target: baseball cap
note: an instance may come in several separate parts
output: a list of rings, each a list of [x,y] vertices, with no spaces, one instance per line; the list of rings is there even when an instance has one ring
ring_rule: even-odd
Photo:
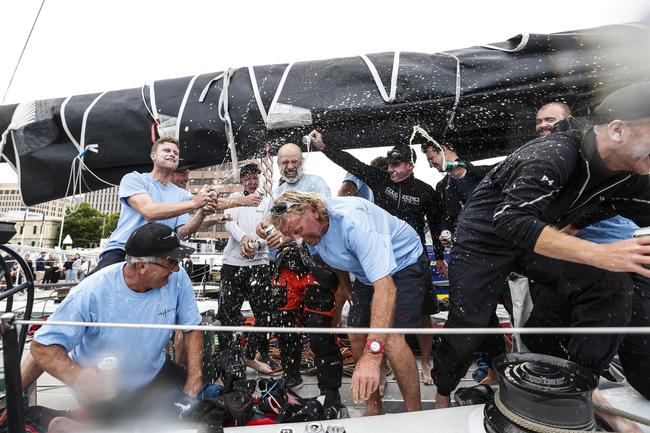
[[[134,257],[157,257],[175,260],[181,260],[194,252],[195,248],[187,246],[181,244],[176,232],[166,225],[158,223],[148,223],[134,230],[129,237],[125,245],[125,251],[127,255]]]
[[[403,145],[396,146],[387,153],[386,159],[388,163],[415,162],[416,157],[411,148]]]
[[[243,165],[240,169],[240,172],[239,177],[241,178],[249,174],[253,173],[260,174],[261,172],[257,164],[253,163]]]
[[[606,97],[594,110],[594,118],[595,124],[605,124],[615,120],[625,120],[629,121],[639,119],[645,117],[650,117],[650,82],[642,82],[625,87],[615,91]]]

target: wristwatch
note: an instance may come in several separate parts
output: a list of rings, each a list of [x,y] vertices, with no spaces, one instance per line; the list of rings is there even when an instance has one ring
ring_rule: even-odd
[[[384,353],[384,350],[385,346],[381,341],[374,339],[368,339],[366,342],[365,347],[370,353],[375,354],[380,354]]]

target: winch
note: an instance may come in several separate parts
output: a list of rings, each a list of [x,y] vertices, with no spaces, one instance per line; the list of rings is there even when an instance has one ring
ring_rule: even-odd
[[[608,425],[594,416],[594,410],[592,402],[592,390],[597,387],[598,379],[591,371],[572,362],[551,356],[530,353],[503,354],[494,360],[494,366],[499,378],[499,389],[493,400],[486,404],[484,410],[484,426],[487,433],[520,433],[536,431],[543,431],[544,427],[551,427],[579,431],[611,431]]]

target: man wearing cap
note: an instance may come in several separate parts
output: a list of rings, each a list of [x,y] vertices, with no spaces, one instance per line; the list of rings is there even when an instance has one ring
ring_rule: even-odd
[[[425,219],[431,233],[438,273],[446,276],[447,266],[444,260],[443,247],[437,236],[440,232],[439,225],[442,212],[442,204],[439,194],[429,185],[414,176],[413,171],[416,156],[408,146],[396,146],[388,152],[386,158],[388,165],[388,171],[364,164],[350,154],[334,146],[325,144],[322,134],[317,131],[311,131],[315,144],[329,159],[366,183],[373,192],[375,204],[411,225],[419,235],[422,245],[425,246]],[[430,366],[430,354],[432,347],[432,335],[417,334],[417,337],[422,355],[423,384],[428,385],[434,384],[429,374]],[[422,306],[422,316],[421,327],[432,328],[431,315],[437,312],[437,301],[432,281],[426,292]],[[352,306],[367,304],[372,300],[372,286],[357,284],[353,291]],[[365,326],[369,318],[356,317],[354,307],[347,322],[352,326]],[[355,342],[357,335],[350,335],[351,344],[362,347],[363,341]]]
[[[182,370],[167,358],[164,351],[172,332],[168,329],[85,327],[45,325],[36,333],[30,350],[39,367],[72,388],[81,403],[92,407],[101,401],[101,408],[96,416],[126,416],[146,410],[145,403],[163,390],[180,387],[188,396],[195,397],[202,387],[202,337],[200,331],[185,331],[186,370]],[[52,321],[182,325],[198,325],[201,321],[190,280],[185,272],[179,268],[179,261],[193,252],[193,248],[181,245],[177,234],[167,225],[149,222],[133,231],[126,243],[126,263],[113,264],[84,279],[60,305],[51,317]],[[97,368],[109,359],[114,368],[109,373],[115,376],[112,382],[109,374]]]
[[[526,275],[551,293],[559,304],[572,305],[571,326],[624,326],[629,319],[633,285],[627,271],[650,277],[650,270],[642,266],[650,263],[650,237],[624,240],[607,244],[598,244],[567,235],[559,229],[579,221],[583,227],[617,212],[643,226],[650,225],[650,84],[642,83],[618,90],[607,97],[595,110],[595,127],[584,128],[570,118],[557,123],[552,133],[531,141],[512,153],[482,180],[463,212],[456,233],[450,273],[450,312],[446,327],[486,327],[496,306],[496,300],[504,290],[507,276],[513,271]],[[444,336],[435,353],[433,374],[438,390],[436,398],[438,407],[449,406],[449,396],[468,369],[471,356],[482,339],[480,335]],[[568,358],[599,374],[616,353],[619,337],[608,335],[574,335],[568,340]]]
[[[219,307],[217,317],[223,326],[239,326],[243,301],[248,300],[255,319],[255,326],[269,326],[271,313],[271,275],[266,241],[255,234],[256,225],[268,207],[269,198],[264,197],[258,207],[235,207],[230,210],[231,220],[224,225],[229,234],[229,238],[223,253],[223,265],[221,271],[221,286]],[[265,374],[273,374],[277,367],[268,353],[268,337],[262,333],[250,333],[244,354],[247,366]],[[241,167],[239,173],[240,182],[244,189],[242,193],[238,192],[231,194],[231,198],[255,194],[259,186],[260,169],[254,162]],[[233,347],[232,333],[218,333],[219,344],[222,349]]]

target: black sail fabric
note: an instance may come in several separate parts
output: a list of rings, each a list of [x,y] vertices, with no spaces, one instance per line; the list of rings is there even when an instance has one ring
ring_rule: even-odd
[[[646,22],[551,34],[521,34],[505,42],[432,54],[403,52],[367,54],[368,64],[361,56],[239,69],[161,81],[142,87],[37,102],[36,117],[8,134],[2,155],[17,169],[24,203],[32,205],[75,193],[91,191],[118,184],[122,176],[131,171],[150,171],[151,163],[149,156],[152,139],[160,135],[176,135],[180,140],[184,167],[194,168],[261,156],[267,144],[273,150],[287,141],[300,143],[301,136],[315,128],[324,132],[328,141],[346,149],[407,144],[414,124],[423,126],[434,139],[451,141],[462,154],[474,159],[503,155],[532,138],[535,111],[548,98],[568,100],[575,115],[585,115],[610,92],[633,83],[650,79],[650,35]],[[17,105],[0,106],[0,131],[5,131],[12,122]]]

